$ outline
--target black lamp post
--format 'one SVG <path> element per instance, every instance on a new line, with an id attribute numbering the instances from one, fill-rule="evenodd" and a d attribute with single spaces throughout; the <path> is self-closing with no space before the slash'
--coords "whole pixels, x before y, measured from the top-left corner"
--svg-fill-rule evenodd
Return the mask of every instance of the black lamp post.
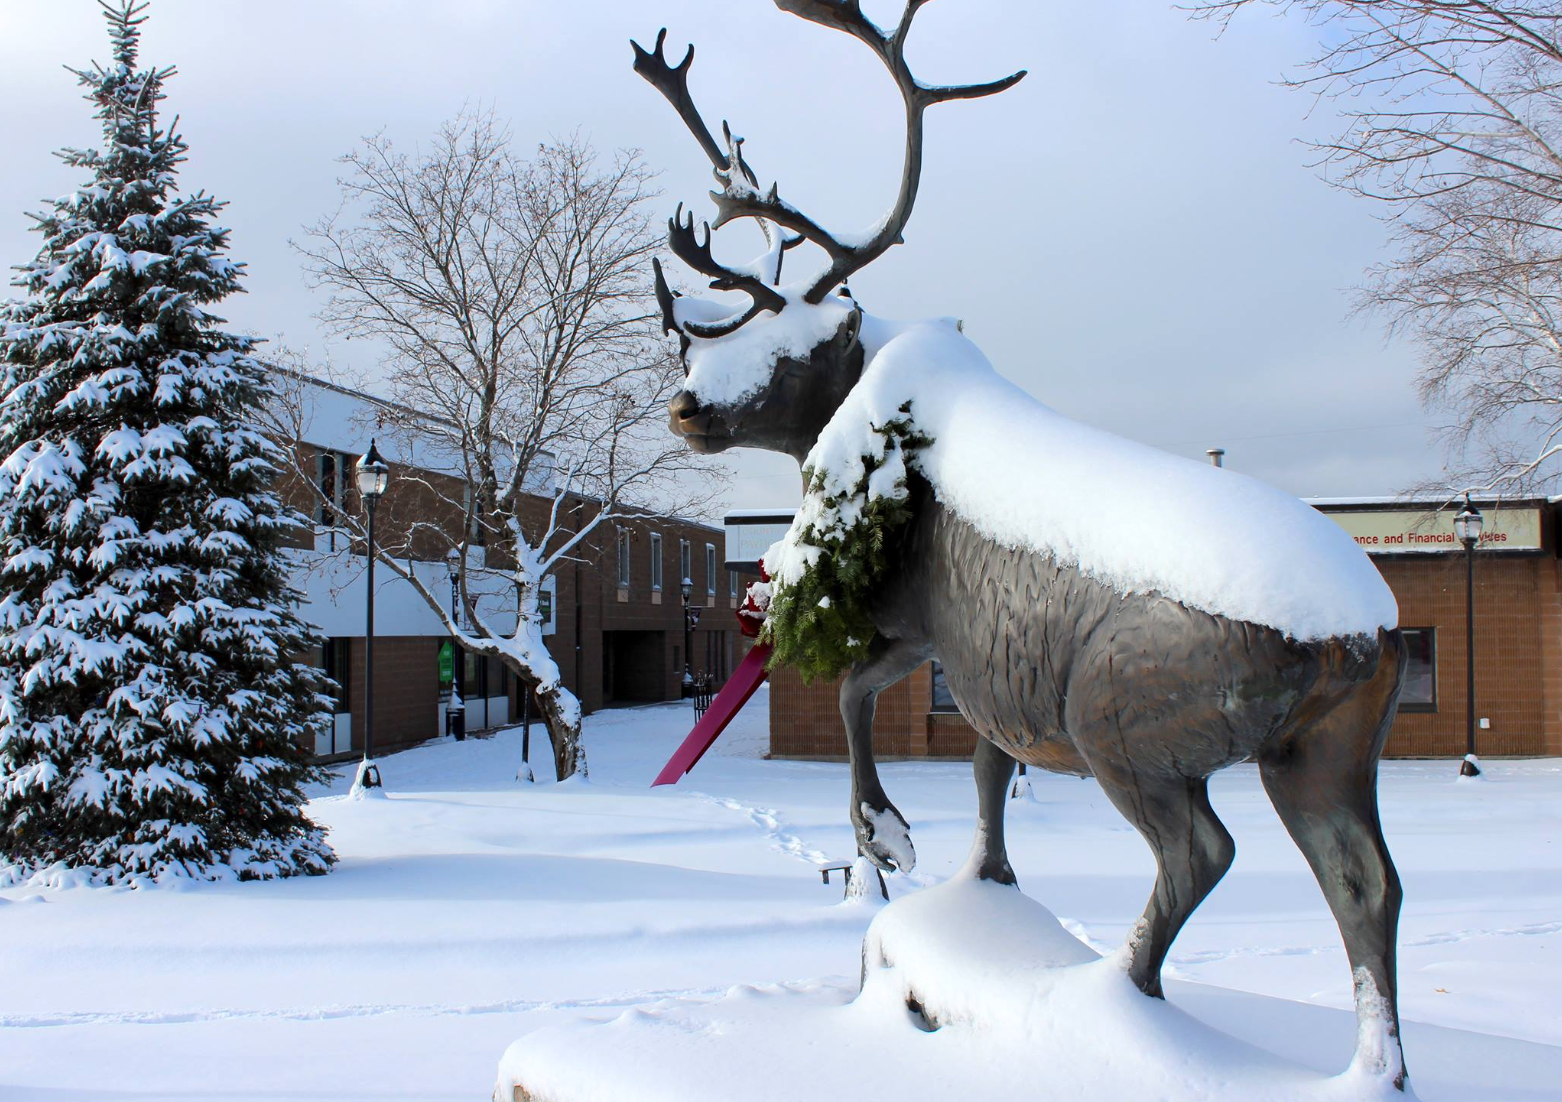
<path id="1" fill-rule="evenodd" d="M 379 771 L 373 761 L 372 741 L 373 733 L 373 657 L 374 635 L 374 569 L 375 563 L 374 522 L 377 504 L 388 486 L 389 468 L 371 438 L 370 447 L 356 465 L 357 484 L 367 512 L 367 569 L 365 687 L 365 722 L 364 755 L 355 786 L 364 790 L 383 786 Z"/>
<path id="2" fill-rule="evenodd" d="M 1467 687 L 1467 752 L 1460 769 L 1461 776 L 1473 777 L 1481 775 L 1476 756 L 1476 734 L 1473 612 L 1473 553 L 1481 535 L 1483 520 L 1481 513 L 1470 501 L 1470 496 L 1466 494 L 1464 506 L 1454 519 L 1455 535 L 1465 548 L 1467 583 L 1466 633 Z"/>
<path id="3" fill-rule="evenodd" d="M 447 719 L 447 732 L 459 741 L 464 740 L 464 656 L 464 651 L 459 643 L 452 641 L 452 690 L 446 713 Z M 447 566 L 451 589 L 451 614 L 453 625 L 459 629 L 463 625 L 459 597 L 461 554 L 457 548 L 451 548 L 447 553 Z"/>
<path id="4" fill-rule="evenodd" d="M 692 694 L 693 682 L 690 663 L 692 643 L 692 633 L 694 621 L 697 617 L 697 610 L 692 609 L 690 603 L 693 587 L 692 578 L 685 577 L 680 584 L 684 616 L 684 656 L 685 660 L 682 678 L 681 696 L 686 697 Z"/>

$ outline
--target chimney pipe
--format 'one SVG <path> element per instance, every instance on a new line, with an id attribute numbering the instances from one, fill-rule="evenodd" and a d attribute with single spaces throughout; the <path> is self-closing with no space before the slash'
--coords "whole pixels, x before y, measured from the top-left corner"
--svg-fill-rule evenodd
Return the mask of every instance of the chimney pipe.
<path id="1" fill-rule="evenodd" d="M 1225 449 L 1216 447 L 1207 449 L 1206 453 L 1209 458 L 1212 465 L 1218 468 L 1224 467 L 1223 460 Z"/>

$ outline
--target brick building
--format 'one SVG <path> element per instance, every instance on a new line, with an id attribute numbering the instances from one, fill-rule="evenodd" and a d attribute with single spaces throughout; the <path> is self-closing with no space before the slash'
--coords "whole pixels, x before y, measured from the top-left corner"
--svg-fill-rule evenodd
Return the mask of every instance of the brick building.
<path id="1" fill-rule="evenodd" d="M 1474 564 L 1474 640 L 1478 753 L 1488 757 L 1562 755 L 1562 564 L 1558 505 L 1543 499 L 1478 502 L 1486 523 Z M 1459 757 L 1465 752 L 1467 662 L 1464 550 L 1453 537 L 1452 510 L 1443 502 L 1385 498 L 1316 499 L 1310 503 L 1342 525 L 1371 556 L 1397 598 L 1410 656 L 1406 682 L 1385 755 L 1399 757 Z M 970 757 L 976 738 L 945 689 L 935 662 L 929 663 L 879 695 L 873 740 L 876 753 L 885 758 L 957 759 Z M 843 729 L 837 706 L 837 683 L 804 686 L 795 673 L 783 670 L 773 676 L 771 695 L 771 754 L 776 757 L 837 760 L 846 757 Z M 789 512 L 730 514 L 726 527 L 735 552 L 766 546 L 783 531 Z"/>
<path id="2" fill-rule="evenodd" d="M 733 614 L 746 581 L 725 568 L 724 531 L 697 521 L 643 512 L 602 522 L 544 585 L 545 641 L 568 686 L 588 713 L 614 704 L 678 699 L 685 669 L 723 681 L 746 647 Z M 389 486 L 376 514 L 376 543 L 385 548 L 407 547 L 414 573 L 435 594 L 451 593 L 442 539 L 420 539 L 418 525 L 461 526 L 464 482 L 439 472 L 450 467 L 423 442 L 386 430 L 388 404 L 371 396 L 313 379 L 300 379 L 302 413 L 294 445 L 301 470 L 313 473 L 313 487 L 292 475 L 278 487 L 290 504 L 314 519 L 313 529 L 291 547 L 295 585 L 307 595 L 301 613 L 328 637 L 316 660 L 342 687 L 333 735 L 314 749 L 325 758 L 361 753 L 363 742 L 366 584 L 363 549 L 332 516 L 361 511 L 352 468 L 373 435 L 391 467 Z M 449 659 L 442 674 L 441 649 L 449 647 L 449 635 L 417 590 L 382 565 L 375 570 L 375 752 L 406 746 L 443 734 L 451 679 Z M 468 730 L 509 723 L 520 714 L 520 687 L 499 660 L 466 653 L 460 657 Z M 530 530 L 545 522 L 555 497 L 543 471 L 521 522 Z M 601 507 L 596 500 L 572 495 L 562 504 L 565 528 L 589 524 Z M 691 603 L 701 614 L 686 655 L 681 579 L 691 580 Z M 493 548 L 474 548 L 487 565 L 498 565 Z"/>

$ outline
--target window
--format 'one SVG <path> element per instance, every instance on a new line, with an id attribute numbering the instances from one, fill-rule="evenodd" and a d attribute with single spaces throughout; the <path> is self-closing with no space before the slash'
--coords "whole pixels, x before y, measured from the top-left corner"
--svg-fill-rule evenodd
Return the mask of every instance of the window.
<path id="1" fill-rule="evenodd" d="M 540 625 L 545 631 L 553 625 L 553 590 L 548 588 L 539 588 L 537 592 L 538 608 Z"/>
<path id="2" fill-rule="evenodd" d="M 333 711 L 337 714 L 344 714 L 350 711 L 349 699 L 350 639 L 343 637 L 327 638 L 322 648 L 321 668 L 325 676 L 335 682 Z"/>
<path id="3" fill-rule="evenodd" d="M 716 579 L 717 573 L 716 550 L 714 544 L 705 544 L 706 591 L 709 596 L 714 596 L 716 592 Z"/>
<path id="4" fill-rule="evenodd" d="M 345 479 L 344 473 L 349 465 L 347 458 L 339 453 L 328 451 L 316 451 L 316 483 L 318 494 L 314 517 L 315 523 L 322 526 L 334 526 L 337 522 L 338 513 L 342 510 Z"/>
<path id="5" fill-rule="evenodd" d="M 1400 711 L 1437 711 L 1436 676 L 1436 632 L 1434 628 L 1404 628 L 1402 632 L 1408 657 L 1407 667 L 1399 702 Z"/>
<path id="6" fill-rule="evenodd" d="M 617 531 L 617 562 L 618 584 L 619 588 L 628 588 L 630 584 L 630 535 L 628 530 L 620 527 Z"/>
<path id="7" fill-rule="evenodd" d="M 464 510 L 469 511 L 471 515 L 471 519 L 469 527 L 469 536 L 472 543 L 478 546 L 484 546 L 486 542 L 485 533 L 485 526 L 482 519 L 485 501 L 480 491 L 474 499 L 473 488 L 469 485 L 465 486 L 463 504 Z"/>
<path id="8" fill-rule="evenodd" d="M 692 580 L 692 563 L 691 546 L 689 540 L 680 540 L 680 583 Z"/>
<path id="9" fill-rule="evenodd" d="M 729 571 L 729 597 L 733 599 L 737 599 L 739 595 L 739 574 L 735 571 Z"/>
<path id="10" fill-rule="evenodd" d="M 662 563 L 662 537 L 660 533 L 652 533 L 650 537 L 651 559 L 650 575 L 651 579 L 651 589 L 658 592 L 662 589 L 663 574 Z"/>
<path id="11" fill-rule="evenodd" d="M 930 710 L 934 712 L 958 712 L 958 707 L 948 687 L 941 663 L 935 660 L 931 663 L 932 677 L 932 697 Z"/>

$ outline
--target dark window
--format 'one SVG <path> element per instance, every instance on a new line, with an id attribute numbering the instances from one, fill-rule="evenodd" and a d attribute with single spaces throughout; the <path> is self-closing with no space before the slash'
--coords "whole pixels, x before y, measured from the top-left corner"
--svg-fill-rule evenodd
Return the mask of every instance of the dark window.
<path id="1" fill-rule="evenodd" d="M 342 507 L 344 483 L 343 472 L 348 465 L 345 457 L 331 451 L 317 451 L 316 456 L 316 485 L 318 489 L 318 497 L 315 512 L 315 522 L 319 525 L 328 527 L 338 524 L 338 514 Z"/>
<path id="2" fill-rule="evenodd" d="M 932 692 L 931 711 L 938 712 L 958 712 L 958 707 L 948 686 L 941 664 L 936 660 L 931 663 L 932 677 Z"/>
<path id="3" fill-rule="evenodd" d="M 729 598 L 736 599 L 739 595 L 739 574 L 735 571 L 729 571 Z"/>
<path id="4" fill-rule="evenodd" d="M 466 700 L 479 700 L 490 696 L 489 687 L 489 663 L 487 658 L 470 651 L 463 651 L 464 659 L 463 693 Z"/>
<path id="5" fill-rule="evenodd" d="M 1407 711 L 1437 711 L 1436 674 L 1436 628 L 1404 628 L 1402 632 L 1408 658 L 1407 667 L 1399 702 L 1399 709 Z"/>
<path id="6" fill-rule="evenodd" d="M 708 595 L 712 596 L 716 595 L 717 579 L 716 549 L 714 545 L 708 544 L 705 547 L 706 581 L 706 590 Z"/>
<path id="7" fill-rule="evenodd" d="M 343 637 L 333 637 L 326 640 L 322 649 L 322 669 L 325 675 L 335 683 L 335 692 L 334 713 L 345 714 L 350 710 L 349 699 L 350 639 Z"/>
<path id="8" fill-rule="evenodd" d="M 660 591 L 662 587 L 663 574 L 662 555 L 662 536 L 658 533 L 652 533 L 650 537 L 651 559 L 651 590 Z"/>
<path id="9" fill-rule="evenodd" d="M 471 514 L 469 529 L 469 537 L 471 542 L 478 546 L 486 546 L 486 526 L 484 521 L 485 499 L 481 492 L 474 494 L 472 487 L 468 485 L 465 490 L 464 504 L 469 510 Z"/>
<path id="10" fill-rule="evenodd" d="M 617 555 L 618 585 L 622 588 L 628 588 L 630 584 L 630 537 L 627 529 L 619 528 L 617 534 Z"/>
<path id="11" fill-rule="evenodd" d="M 680 540 L 680 583 L 692 583 L 692 561 L 691 546 L 688 540 Z"/>

